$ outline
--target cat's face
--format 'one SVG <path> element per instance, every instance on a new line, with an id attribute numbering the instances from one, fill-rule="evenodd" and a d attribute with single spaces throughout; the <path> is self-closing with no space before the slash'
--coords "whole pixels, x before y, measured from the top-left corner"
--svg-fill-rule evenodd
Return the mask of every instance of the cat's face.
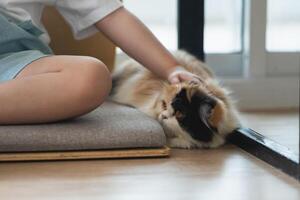
<path id="1" fill-rule="evenodd" d="M 179 144 L 188 147 L 186 148 L 199 147 L 217 147 L 224 143 L 225 136 L 236 126 L 235 122 L 233 123 L 227 120 L 230 111 L 226 104 L 226 100 L 223 91 L 214 86 L 214 84 L 194 83 L 182 83 L 184 84 L 170 85 L 163 93 L 161 99 L 161 112 L 158 117 L 159 120 L 163 126 L 168 137 L 171 138 L 182 138 L 182 141 L 188 141 L 191 143 L 185 144 Z M 231 126 L 233 127 L 224 127 L 225 124 Z"/>

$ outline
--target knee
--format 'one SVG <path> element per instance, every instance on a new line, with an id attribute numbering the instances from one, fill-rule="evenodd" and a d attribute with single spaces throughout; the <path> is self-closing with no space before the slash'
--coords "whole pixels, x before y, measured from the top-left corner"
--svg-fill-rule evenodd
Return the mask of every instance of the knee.
<path id="1" fill-rule="evenodd" d="M 74 81 L 75 92 L 79 100 L 79 102 L 82 106 L 84 105 L 91 108 L 94 108 L 100 105 L 105 99 L 108 95 L 111 89 L 112 85 L 111 75 L 104 63 L 99 60 L 95 58 L 89 57 L 84 57 L 83 61 L 79 63 L 78 67 L 76 71 L 76 79 L 72 81 Z"/>

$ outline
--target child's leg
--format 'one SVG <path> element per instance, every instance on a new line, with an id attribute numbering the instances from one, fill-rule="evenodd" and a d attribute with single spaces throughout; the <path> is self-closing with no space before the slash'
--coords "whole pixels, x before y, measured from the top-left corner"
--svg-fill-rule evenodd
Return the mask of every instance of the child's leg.
<path id="1" fill-rule="evenodd" d="M 78 56 L 53 56 L 49 57 L 45 57 L 33 62 L 22 70 L 15 79 L 0 84 L 0 124 L 15 124 L 32 123 L 51 122 L 78 116 L 86 113 L 94 109 L 102 103 L 109 92 L 111 88 L 111 81 L 110 74 L 106 67 L 102 62 L 90 57 Z"/>

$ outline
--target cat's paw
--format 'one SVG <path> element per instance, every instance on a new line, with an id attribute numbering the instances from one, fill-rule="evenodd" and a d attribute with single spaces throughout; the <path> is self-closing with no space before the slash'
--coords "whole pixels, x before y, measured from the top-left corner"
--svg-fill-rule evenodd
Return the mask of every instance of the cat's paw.
<path id="1" fill-rule="evenodd" d="M 178 148 L 189 149 L 194 148 L 194 147 L 193 143 L 190 142 L 184 139 L 177 137 L 175 138 L 169 138 L 168 141 L 168 146 L 172 148 Z"/>

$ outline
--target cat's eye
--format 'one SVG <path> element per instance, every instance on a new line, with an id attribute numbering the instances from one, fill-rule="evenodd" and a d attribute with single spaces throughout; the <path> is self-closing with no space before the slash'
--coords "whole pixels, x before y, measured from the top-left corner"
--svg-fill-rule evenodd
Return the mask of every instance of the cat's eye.
<path id="1" fill-rule="evenodd" d="M 163 99 L 162 102 L 162 108 L 163 110 L 167 110 L 167 105 L 165 101 Z"/>
<path id="2" fill-rule="evenodd" d="M 185 116 L 182 112 L 178 111 L 175 112 L 175 117 L 178 119 L 183 119 Z"/>

